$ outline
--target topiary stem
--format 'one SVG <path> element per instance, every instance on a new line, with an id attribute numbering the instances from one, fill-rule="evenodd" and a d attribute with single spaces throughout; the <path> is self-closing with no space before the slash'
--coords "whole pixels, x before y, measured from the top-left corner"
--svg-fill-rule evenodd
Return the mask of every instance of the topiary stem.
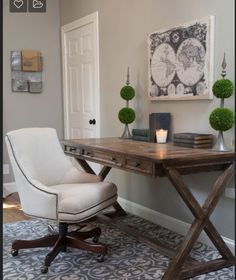
<path id="1" fill-rule="evenodd" d="M 221 102 L 220 107 L 223 108 L 224 108 L 224 98 L 221 98 Z"/>

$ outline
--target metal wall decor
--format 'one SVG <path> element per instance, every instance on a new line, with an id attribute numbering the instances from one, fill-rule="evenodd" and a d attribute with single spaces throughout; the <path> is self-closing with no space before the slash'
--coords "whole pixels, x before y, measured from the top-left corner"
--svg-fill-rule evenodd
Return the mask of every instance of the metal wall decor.
<path id="1" fill-rule="evenodd" d="M 169 29 L 155 32 L 150 34 L 148 38 L 149 48 L 149 89 L 148 93 L 151 100 L 184 100 L 207 99 L 212 99 L 213 96 L 211 91 L 213 75 L 213 29 L 214 17 L 210 15 L 209 17 Z"/>
<path id="2" fill-rule="evenodd" d="M 42 93 L 42 75 L 43 61 L 41 53 L 38 51 L 23 50 L 21 51 L 11 51 L 11 77 L 12 75 L 11 81 L 12 91 L 15 92 Z"/>

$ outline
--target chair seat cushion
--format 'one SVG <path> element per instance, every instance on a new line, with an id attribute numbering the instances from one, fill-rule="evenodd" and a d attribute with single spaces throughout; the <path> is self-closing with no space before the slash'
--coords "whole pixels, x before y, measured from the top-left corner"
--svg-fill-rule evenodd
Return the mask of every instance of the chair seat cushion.
<path id="1" fill-rule="evenodd" d="M 87 219 L 97 214 L 97 213 L 115 203 L 117 196 L 117 188 L 115 184 L 108 182 L 93 182 L 95 183 L 73 184 L 63 184 L 51 186 L 52 189 L 59 191 L 58 210 L 58 220 L 68 222 L 79 222 Z"/>

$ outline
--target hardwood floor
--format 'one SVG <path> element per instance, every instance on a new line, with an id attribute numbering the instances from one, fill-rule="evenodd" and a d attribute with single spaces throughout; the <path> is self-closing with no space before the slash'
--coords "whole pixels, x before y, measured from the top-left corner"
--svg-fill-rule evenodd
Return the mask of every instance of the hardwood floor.
<path id="1" fill-rule="evenodd" d="M 18 193 L 14 193 L 3 199 L 3 223 L 7 223 L 19 221 L 23 220 L 30 219 L 29 217 L 25 216 L 22 210 L 21 209 L 20 201 L 19 198 Z"/>

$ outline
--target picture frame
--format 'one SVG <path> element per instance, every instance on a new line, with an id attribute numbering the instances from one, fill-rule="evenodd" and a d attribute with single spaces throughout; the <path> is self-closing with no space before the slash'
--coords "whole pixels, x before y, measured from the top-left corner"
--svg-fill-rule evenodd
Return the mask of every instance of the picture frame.
<path id="1" fill-rule="evenodd" d="M 212 89 L 213 77 L 214 47 L 214 16 L 208 16 L 208 17 L 183 24 L 176 27 L 154 32 L 148 35 L 148 77 L 149 81 L 148 86 L 148 96 L 151 101 L 188 100 L 209 100 L 213 98 Z"/>

